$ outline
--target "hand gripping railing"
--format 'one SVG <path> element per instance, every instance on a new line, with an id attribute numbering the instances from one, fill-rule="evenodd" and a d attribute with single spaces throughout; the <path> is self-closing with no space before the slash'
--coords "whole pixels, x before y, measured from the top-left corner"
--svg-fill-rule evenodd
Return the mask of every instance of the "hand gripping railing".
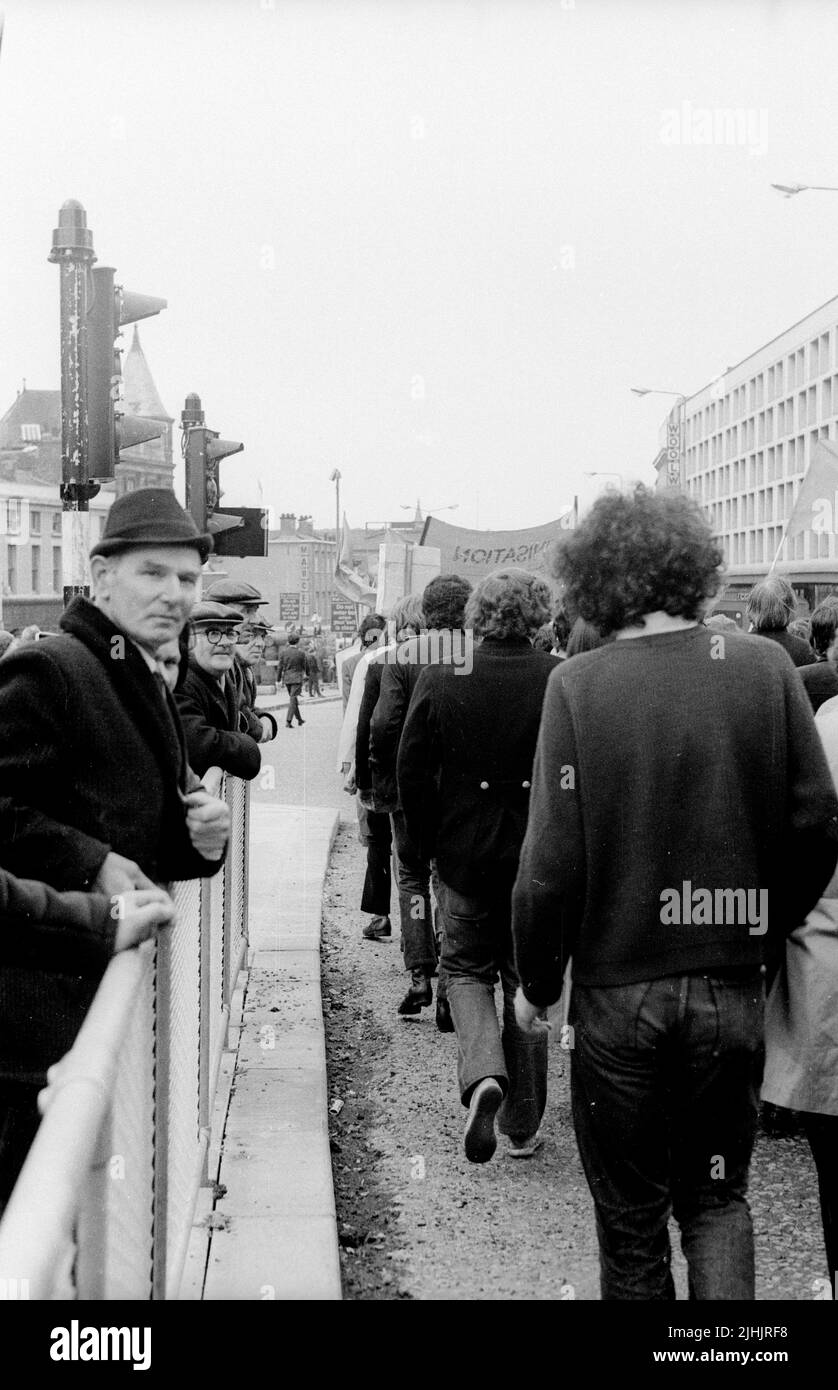
<path id="1" fill-rule="evenodd" d="M 248 785 L 213 769 L 203 784 L 226 797 L 233 817 L 230 842 L 222 871 L 210 879 L 180 882 L 169 886 L 177 907 L 176 923 L 153 942 L 116 956 L 109 965 L 76 1040 L 47 1092 L 47 1109 L 0 1226 L 0 1291 L 23 1290 L 28 1298 L 138 1299 L 178 1297 L 198 1190 L 207 1180 L 206 1166 L 213 1098 L 228 1027 L 231 997 L 247 948 Z"/>

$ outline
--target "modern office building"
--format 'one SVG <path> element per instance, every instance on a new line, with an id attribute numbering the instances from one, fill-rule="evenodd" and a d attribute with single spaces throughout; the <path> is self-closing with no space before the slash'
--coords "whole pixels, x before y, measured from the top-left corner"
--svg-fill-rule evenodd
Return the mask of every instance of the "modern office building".
<path id="1" fill-rule="evenodd" d="M 726 554 L 730 583 L 725 607 L 742 605 L 752 584 L 770 569 L 810 460 L 812 444 L 819 439 L 838 440 L 838 296 L 829 301 L 761 347 L 682 403 L 676 402 L 662 427 L 659 452 L 655 461 L 659 487 L 676 481 L 703 505 Z M 838 588 L 838 554 L 835 534 L 809 532 L 784 542 L 775 568 L 790 577 L 803 607 L 815 605 L 825 593 Z"/>

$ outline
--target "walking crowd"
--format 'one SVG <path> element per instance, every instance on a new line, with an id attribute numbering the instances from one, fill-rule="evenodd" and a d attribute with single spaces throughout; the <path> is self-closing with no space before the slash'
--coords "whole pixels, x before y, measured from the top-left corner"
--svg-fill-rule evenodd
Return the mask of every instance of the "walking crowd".
<path id="1" fill-rule="evenodd" d="M 667 1220 L 675 1215 L 695 1300 L 754 1299 L 754 1241 L 746 1187 L 761 1100 L 801 1116 L 817 1170 L 829 1278 L 834 1287 L 838 1240 L 838 596 L 820 605 L 797 633 L 793 590 L 773 574 L 751 592 L 748 635 L 712 607 L 722 585 L 722 556 L 697 505 L 678 492 L 635 494 L 604 496 L 555 549 L 558 608 L 547 580 L 517 568 L 495 571 L 475 586 L 451 573 L 360 624 L 360 647 L 341 652 L 337 676 L 345 704 L 338 759 L 366 851 L 363 937 L 373 945 L 392 939 L 391 901 L 395 884 L 406 985 L 396 1011 L 412 1018 L 434 1005 L 437 1029 L 454 1035 L 466 1158 L 479 1165 L 493 1159 L 500 1134 L 511 1159 L 532 1160 L 543 1144 L 550 1029 L 561 1025 L 569 1047 L 574 1131 L 596 1211 L 603 1300 L 674 1299 Z M 278 724 L 257 705 L 257 668 L 269 632 L 262 595 L 249 584 L 219 579 L 196 604 L 201 569 L 212 547 L 168 489 L 144 489 L 116 499 L 91 557 L 91 598 L 75 597 L 48 641 L 16 640 L 0 664 L 0 1207 L 7 1201 L 39 1122 L 38 1097 L 48 1070 L 72 1044 L 109 959 L 172 923 L 175 908 L 163 884 L 217 874 L 228 846 L 230 810 L 205 780 L 211 767 L 252 780 Z M 286 725 L 301 724 L 299 694 L 320 695 L 321 662 L 291 634 L 277 668 L 289 696 Z"/>
<path id="2" fill-rule="evenodd" d="M 838 1252 L 838 704 L 838 594 L 816 609 L 803 633 L 791 631 L 797 601 L 787 581 L 771 573 L 750 595 L 748 633 L 713 607 L 723 584 L 723 557 L 698 506 L 683 495 L 636 489 L 633 496 L 606 495 L 556 547 L 554 574 L 562 595 L 558 609 L 544 579 L 517 569 L 496 571 L 472 588 L 457 575 L 443 575 L 383 617 L 372 613 L 360 626 L 361 648 L 343 657 L 341 677 L 345 709 L 337 764 L 356 803 L 367 864 L 361 903 L 364 939 L 381 943 L 391 938 L 391 885 L 395 880 L 407 991 L 394 1007 L 408 1017 L 431 1005 L 436 977 L 436 1026 L 457 1035 L 457 1089 L 465 1112 L 464 1155 L 478 1165 L 493 1159 L 500 1134 L 510 1158 L 532 1159 L 542 1145 L 548 1069 L 547 1033 L 560 1022 L 570 1057 L 572 1113 L 579 1152 L 595 1207 L 603 1300 L 672 1300 L 674 1293 L 667 1221 L 676 1217 L 694 1300 L 754 1299 L 754 1239 L 746 1188 L 761 1102 L 798 1114 L 817 1170 L 827 1264 L 833 1290 Z"/>

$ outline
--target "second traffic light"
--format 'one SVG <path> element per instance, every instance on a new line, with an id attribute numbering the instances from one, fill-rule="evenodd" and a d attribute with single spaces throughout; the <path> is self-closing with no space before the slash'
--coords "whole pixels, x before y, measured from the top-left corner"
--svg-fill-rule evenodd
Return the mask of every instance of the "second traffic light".
<path id="1" fill-rule="evenodd" d="M 219 474 L 220 460 L 244 449 L 243 442 L 220 439 L 218 433 L 206 427 L 199 397 L 193 393 L 187 398 L 182 417 L 186 480 L 186 508 L 202 533 L 216 534 L 244 525 L 241 518 L 216 511 L 221 497 Z"/>
<path id="2" fill-rule="evenodd" d="M 114 284 L 115 270 L 110 267 L 96 267 L 91 272 L 93 288 L 92 301 L 87 318 L 88 476 L 92 479 L 113 478 L 121 450 L 156 438 L 165 432 L 165 425 L 156 421 L 126 414 L 121 409 L 121 357 L 118 340 L 122 326 L 160 313 L 168 305 L 165 299 L 131 293 Z"/>

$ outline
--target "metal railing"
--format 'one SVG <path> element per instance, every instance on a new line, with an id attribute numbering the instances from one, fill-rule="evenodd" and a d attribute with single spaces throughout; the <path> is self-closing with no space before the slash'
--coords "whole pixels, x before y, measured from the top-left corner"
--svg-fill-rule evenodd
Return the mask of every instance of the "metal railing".
<path id="1" fill-rule="evenodd" d="M 178 882 L 169 887 L 177 907 L 177 922 L 154 941 L 113 957 L 75 1042 L 49 1089 L 49 1104 L 0 1225 L 0 1288 L 24 1289 L 30 1299 L 172 1299 L 178 1297 L 199 1188 L 206 1183 L 212 1105 L 228 1028 L 231 998 L 247 949 L 249 784 L 212 770 L 203 780 L 208 789 L 227 798 L 232 817 L 231 838 L 223 868 L 211 879 Z"/>

